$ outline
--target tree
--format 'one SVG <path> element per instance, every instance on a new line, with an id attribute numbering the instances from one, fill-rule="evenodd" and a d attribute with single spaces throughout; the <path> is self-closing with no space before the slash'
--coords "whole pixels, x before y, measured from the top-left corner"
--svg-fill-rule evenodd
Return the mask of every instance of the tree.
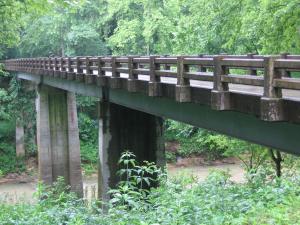
<path id="1" fill-rule="evenodd" d="M 271 158 L 275 164 L 276 174 L 277 177 L 281 177 L 281 171 L 283 159 L 280 151 L 279 150 L 275 150 L 271 148 L 269 150 Z"/>

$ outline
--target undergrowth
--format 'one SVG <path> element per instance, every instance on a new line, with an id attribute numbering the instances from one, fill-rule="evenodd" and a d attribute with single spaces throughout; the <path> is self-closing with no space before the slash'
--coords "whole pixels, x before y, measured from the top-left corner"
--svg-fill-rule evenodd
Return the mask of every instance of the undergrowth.
<path id="1" fill-rule="evenodd" d="M 200 182 L 180 176 L 169 179 L 157 175 L 153 181 L 159 181 L 160 185 L 156 188 L 148 189 L 146 178 L 152 178 L 151 173 L 158 172 L 156 167 L 150 164 L 137 165 L 133 155 L 127 152 L 120 161 L 121 167 L 119 174 L 124 178 L 117 188 L 110 191 L 111 199 L 107 204 L 104 211 L 98 207 L 99 201 L 87 206 L 81 199 L 77 199 L 75 195 L 69 192 L 61 179 L 50 189 L 39 188 L 38 195 L 40 199 L 37 204 L 31 205 L 24 203 L 13 205 L 0 204 L 0 224 L 68 224 L 79 225 L 83 224 L 150 225 L 159 224 L 163 225 L 200 224 L 218 225 L 223 224 L 265 224 L 288 225 L 299 224 L 300 218 L 300 176 L 271 179 L 262 171 L 256 175 L 255 181 L 257 185 L 253 185 L 253 179 L 241 184 L 231 182 L 228 173 L 224 172 L 212 171 L 205 181 Z"/>

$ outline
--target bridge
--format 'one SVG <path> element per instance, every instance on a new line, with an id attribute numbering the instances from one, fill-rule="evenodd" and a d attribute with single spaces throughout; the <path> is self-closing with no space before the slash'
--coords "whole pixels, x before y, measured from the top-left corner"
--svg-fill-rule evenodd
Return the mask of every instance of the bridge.
<path id="1" fill-rule="evenodd" d="M 128 149 L 134 152 L 140 160 L 152 161 L 161 166 L 165 165 L 162 118 L 169 118 L 199 127 L 204 128 L 294 154 L 300 154 L 300 81 L 299 77 L 300 67 L 300 56 L 285 54 L 277 56 L 264 56 L 250 54 L 246 55 L 215 55 L 181 56 L 78 57 L 13 59 L 4 61 L 6 70 L 17 74 L 18 78 L 37 83 L 37 125 L 40 179 L 49 185 L 59 176 L 64 176 L 75 192 L 82 195 L 82 181 L 80 163 L 80 153 L 75 93 L 99 98 L 99 155 L 100 159 L 99 180 L 99 197 L 106 199 L 108 188 L 114 186 L 118 179 L 115 175 L 117 164 L 121 151 Z"/>

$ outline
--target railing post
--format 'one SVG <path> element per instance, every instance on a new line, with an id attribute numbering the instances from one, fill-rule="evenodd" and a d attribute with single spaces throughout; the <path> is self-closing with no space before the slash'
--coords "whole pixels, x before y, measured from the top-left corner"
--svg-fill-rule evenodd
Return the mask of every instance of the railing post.
<path id="1" fill-rule="evenodd" d="M 207 68 L 204 67 L 200 65 L 199 67 L 198 65 L 198 72 L 207 72 Z M 203 54 L 199 54 L 198 56 L 199 58 L 203 58 Z"/>
<path id="2" fill-rule="evenodd" d="M 42 66 L 41 62 L 41 58 L 37 58 L 37 63 L 36 70 L 36 74 L 41 74 L 41 64 Z"/>
<path id="3" fill-rule="evenodd" d="M 161 96 L 161 80 L 159 76 L 156 76 L 156 72 L 155 71 L 160 69 L 160 65 L 155 62 L 156 60 L 156 56 L 150 56 L 149 59 L 149 67 L 150 79 L 149 86 L 148 95 L 153 97 L 157 97 Z"/>
<path id="4" fill-rule="evenodd" d="M 49 56 L 48 61 L 48 66 L 47 75 L 49 76 L 53 76 L 52 61 L 52 60 Z"/>
<path id="5" fill-rule="evenodd" d="M 102 70 L 103 67 L 105 63 L 104 62 L 102 59 L 102 57 L 98 57 L 97 60 L 98 74 L 97 81 L 97 85 L 100 86 L 105 86 L 106 82 L 105 73 L 106 72 Z"/>
<path id="6" fill-rule="evenodd" d="M 33 58 L 31 58 L 31 60 L 30 73 L 36 74 L 35 73 L 35 59 Z"/>
<path id="7" fill-rule="evenodd" d="M 55 57 L 54 60 L 54 70 L 53 74 L 55 78 L 59 78 L 60 74 L 60 72 L 58 64 L 58 58 Z"/>
<path id="8" fill-rule="evenodd" d="M 121 88 L 121 83 L 120 74 L 121 73 L 117 72 L 117 68 L 119 67 L 119 63 L 116 62 L 116 57 L 114 56 L 111 57 L 111 61 L 112 75 L 110 81 L 110 87 L 114 89 L 118 89 Z"/>
<path id="9" fill-rule="evenodd" d="M 41 58 L 37 58 L 37 64 L 36 68 L 37 66 L 36 70 L 36 74 L 39 74 L 40 76 L 41 72 L 41 66 L 42 68 Z"/>
<path id="10" fill-rule="evenodd" d="M 184 64 L 184 56 L 180 56 L 178 57 L 177 58 L 177 76 L 176 95 L 176 101 L 181 102 L 190 102 L 191 100 L 191 90 L 190 83 L 189 79 L 184 77 L 184 73 L 189 71 L 189 66 Z"/>
<path id="11" fill-rule="evenodd" d="M 280 70 L 281 76 L 282 77 L 286 77 L 290 78 L 291 76 L 291 75 L 290 71 L 284 70 L 286 69 L 282 69 Z M 281 53 L 280 55 L 282 59 L 287 59 L 287 56 L 290 54 L 288 53 Z"/>
<path id="12" fill-rule="evenodd" d="M 45 75 L 47 68 L 46 62 L 46 58 L 44 56 L 42 59 L 42 74 Z"/>
<path id="13" fill-rule="evenodd" d="M 67 65 L 68 69 L 67 76 L 67 80 L 70 80 L 71 81 L 76 79 L 76 74 L 75 76 L 74 68 L 72 66 L 71 59 L 69 56 L 67 59 Z"/>
<path id="14" fill-rule="evenodd" d="M 164 64 L 163 67 L 164 70 L 170 70 L 171 68 L 171 66 L 167 64 Z M 164 55 L 165 58 L 167 58 L 171 55 Z"/>
<path id="15" fill-rule="evenodd" d="M 76 71 L 77 69 L 76 74 L 76 81 L 81 82 L 84 80 L 83 68 L 82 70 L 81 66 L 80 57 L 76 57 L 76 62 L 75 60 L 76 66 Z"/>
<path id="16" fill-rule="evenodd" d="M 66 79 L 67 78 L 67 74 L 66 69 L 64 65 L 64 59 L 62 56 L 60 59 L 60 70 L 61 68 L 60 72 L 61 70 L 60 74 L 60 78 L 62 79 Z"/>
<path id="17" fill-rule="evenodd" d="M 275 60 L 279 57 L 271 56 L 269 57 L 264 57 L 264 67 L 265 65 L 264 74 L 264 93 L 262 98 L 261 99 L 261 119 L 267 121 L 283 121 L 284 119 L 284 113 L 282 97 L 282 92 L 280 88 L 278 88 L 274 87 L 273 83 L 275 78 L 281 78 L 281 74 L 277 69 L 276 71 L 274 66 Z"/>
<path id="18" fill-rule="evenodd" d="M 257 70 L 255 69 L 250 68 L 248 71 L 249 75 L 257 76 Z M 253 59 L 255 54 L 253 53 L 248 53 L 247 56 L 248 58 Z"/>
<path id="19" fill-rule="evenodd" d="M 138 75 L 134 73 L 134 69 L 136 69 L 138 68 L 138 64 L 133 62 L 133 56 L 129 56 L 128 59 L 128 74 L 127 89 L 130 92 L 137 92 L 137 85 Z"/>
<path id="20" fill-rule="evenodd" d="M 222 60 L 225 56 L 215 56 L 213 60 L 214 60 L 214 67 L 213 84 L 213 88 L 211 92 L 211 105 L 212 109 L 219 110 L 228 110 L 231 108 L 230 99 L 230 94 L 229 90 L 228 83 L 223 83 L 221 79 L 222 77 L 228 73 L 228 71 L 226 67 L 222 66 Z"/>
<path id="21" fill-rule="evenodd" d="M 24 71 L 22 72 L 27 72 L 28 63 L 28 59 L 26 59 L 28 58 L 24 59 Z"/>
<path id="22" fill-rule="evenodd" d="M 86 69 L 85 79 L 84 79 L 86 84 L 93 84 L 95 82 L 93 78 L 94 78 L 93 71 L 92 69 L 91 71 L 90 65 L 91 67 L 90 62 L 91 64 L 90 59 L 90 57 L 86 57 L 85 59 Z"/>

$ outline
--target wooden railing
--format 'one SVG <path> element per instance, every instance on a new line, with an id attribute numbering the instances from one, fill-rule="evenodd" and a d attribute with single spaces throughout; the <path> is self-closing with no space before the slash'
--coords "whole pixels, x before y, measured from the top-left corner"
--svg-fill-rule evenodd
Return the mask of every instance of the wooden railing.
<path id="1" fill-rule="evenodd" d="M 282 89 L 300 90 L 300 79 L 291 77 L 291 73 L 300 72 L 300 55 L 294 55 L 282 54 L 279 56 L 264 56 L 249 54 L 247 55 L 218 55 L 180 56 L 147 56 L 105 57 L 45 58 L 32 58 L 8 60 L 4 61 L 5 69 L 9 71 L 16 71 L 36 74 L 69 80 L 84 81 L 89 84 L 94 83 L 102 86 L 109 85 L 110 88 L 121 88 L 121 79 L 127 79 L 127 90 L 130 92 L 137 92 L 137 87 L 138 75 L 149 75 L 148 88 L 148 92 L 149 96 L 162 96 L 161 78 L 166 77 L 177 79 L 176 90 L 176 100 L 180 102 L 190 102 L 192 97 L 191 94 L 191 81 L 208 81 L 213 82 L 213 88 L 211 92 L 211 105 L 213 109 L 220 110 L 231 110 L 229 84 L 235 84 L 257 86 L 263 87 L 264 92 L 261 98 L 261 119 L 269 121 L 277 121 L 284 120 L 282 97 Z M 128 78 L 121 77 L 121 74 L 128 74 Z"/>

